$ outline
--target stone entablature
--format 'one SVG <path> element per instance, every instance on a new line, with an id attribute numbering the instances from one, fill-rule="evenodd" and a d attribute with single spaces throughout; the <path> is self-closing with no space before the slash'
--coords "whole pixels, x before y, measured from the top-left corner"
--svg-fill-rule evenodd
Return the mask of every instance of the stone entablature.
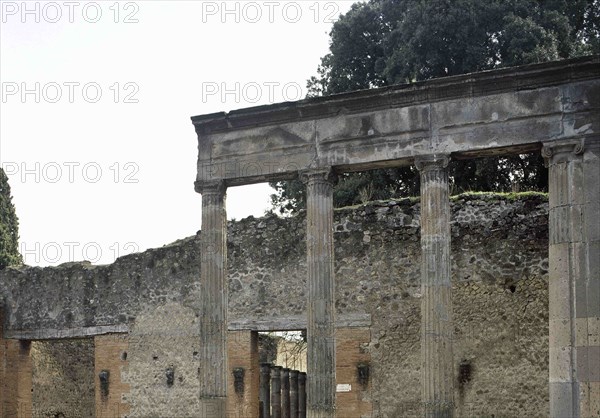
<path id="1" fill-rule="evenodd" d="M 515 153 L 540 149 L 542 142 L 572 138 L 599 137 L 600 57 L 594 56 L 570 60 L 477 73 L 312 99 L 192 117 L 199 138 L 198 183 L 223 178 L 229 186 L 296 177 L 301 170 L 333 168 L 337 171 L 349 171 L 411 164 L 415 156 L 433 154 L 451 154 L 455 159 L 486 155 Z"/>

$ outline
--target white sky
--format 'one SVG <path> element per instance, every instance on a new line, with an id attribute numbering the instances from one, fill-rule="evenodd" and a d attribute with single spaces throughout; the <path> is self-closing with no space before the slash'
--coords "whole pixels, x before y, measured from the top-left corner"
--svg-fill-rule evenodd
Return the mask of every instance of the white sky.
<path id="1" fill-rule="evenodd" d="M 321 56 L 328 52 L 328 33 L 335 18 L 349 9 L 353 1 L 169 1 L 27 2 L 2 0 L 0 27 L 0 162 L 8 175 L 19 220 L 21 249 L 27 265 L 52 265 L 85 259 L 101 264 L 112 262 L 116 256 L 160 246 L 197 233 L 201 223 L 201 196 L 194 192 L 197 140 L 190 116 L 304 98 L 306 79 L 315 74 Z M 270 206 L 269 195 L 273 192 L 266 184 L 228 189 L 227 217 L 240 219 L 250 215 L 259 216 Z"/>

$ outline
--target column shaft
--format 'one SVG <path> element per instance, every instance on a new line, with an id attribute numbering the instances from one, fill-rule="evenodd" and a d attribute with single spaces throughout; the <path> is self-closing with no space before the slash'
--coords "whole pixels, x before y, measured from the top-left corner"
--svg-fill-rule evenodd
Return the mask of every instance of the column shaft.
<path id="1" fill-rule="evenodd" d="M 281 410 L 281 373 L 282 367 L 278 366 L 274 366 L 271 370 L 271 418 L 281 418 L 282 413 Z"/>
<path id="2" fill-rule="evenodd" d="M 290 418 L 290 383 L 289 379 L 290 369 L 288 368 L 283 368 L 281 372 L 281 402 L 282 418 Z"/>
<path id="3" fill-rule="evenodd" d="M 261 414 L 260 418 L 271 418 L 270 408 L 270 399 L 271 387 L 270 383 L 271 375 L 271 363 L 261 363 L 260 368 L 260 387 L 259 394 L 260 410 Z"/>
<path id="4" fill-rule="evenodd" d="M 201 412 L 203 416 L 214 417 L 226 417 L 226 405 L 228 370 L 227 363 L 227 313 L 228 303 L 227 270 L 225 188 L 223 181 L 204 183 L 198 188 L 202 195 L 202 207 L 200 305 L 200 392 Z"/>
<path id="5" fill-rule="evenodd" d="M 594 416 L 600 407 L 600 347 L 598 331 L 600 327 L 600 234 L 599 230 L 600 208 L 600 162 L 599 141 L 560 141 L 546 144 L 542 151 L 547 160 L 549 168 L 549 360 L 550 416 L 555 417 L 569 416 L 573 417 Z"/>
<path id="6" fill-rule="evenodd" d="M 307 188 L 307 259 L 308 281 L 308 322 L 307 335 L 308 339 L 307 360 L 307 412 L 309 418 L 333 418 L 335 406 L 335 346 L 334 283 L 333 222 L 333 184 L 331 180 L 331 171 L 313 171 L 303 175 Z"/>
<path id="7" fill-rule="evenodd" d="M 290 418 L 298 418 L 298 370 L 291 370 L 289 375 L 290 385 Z"/>
<path id="8" fill-rule="evenodd" d="M 306 418 L 306 407 L 307 403 L 306 398 L 306 373 L 300 372 L 298 375 L 298 418 Z"/>
<path id="9" fill-rule="evenodd" d="M 417 159 L 415 163 L 421 174 L 421 246 L 422 250 L 421 273 L 422 282 L 421 323 L 421 380 L 423 408 L 425 417 L 451 417 L 453 413 L 454 374 L 453 369 L 453 330 L 450 262 L 450 213 L 447 170 L 448 158 L 444 156 L 429 156 Z"/>

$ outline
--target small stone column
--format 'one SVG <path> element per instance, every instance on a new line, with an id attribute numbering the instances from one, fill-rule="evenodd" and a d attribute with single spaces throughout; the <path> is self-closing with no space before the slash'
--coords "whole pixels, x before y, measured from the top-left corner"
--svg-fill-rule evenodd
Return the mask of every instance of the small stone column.
<path id="1" fill-rule="evenodd" d="M 290 418 L 298 418 L 298 370 L 290 370 L 289 374 L 290 390 Z"/>
<path id="2" fill-rule="evenodd" d="M 300 372 L 298 375 L 298 418 L 306 418 L 306 373 Z"/>
<path id="3" fill-rule="evenodd" d="M 281 374 L 281 400 L 282 418 L 290 418 L 290 383 L 289 378 L 290 368 L 283 368 Z"/>
<path id="4" fill-rule="evenodd" d="M 281 373 L 282 367 L 278 366 L 273 366 L 271 372 L 271 418 L 281 418 Z"/>
<path id="5" fill-rule="evenodd" d="M 226 417 L 226 402 L 228 378 L 227 351 L 227 317 L 228 301 L 226 236 L 227 232 L 226 219 L 225 196 L 226 188 L 223 181 L 196 183 L 196 191 L 202 194 L 202 207 L 200 301 L 200 411 L 203 416 L 218 418 Z"/>
<path id="6" fill-rule="evenodd" d="M 333 178 L 331 170 L 315 170 L 302 173 L 301 177 L 307 186 L 307 261 L 308 283 L 307 369 L 308 375 L 307 402 L 307 413 L 310 418 L 333 418 L 335 413 L 335 328 L 333 227 Z"/>
<path id="7" fill-rule="evenodd" d="M 450 211 L 447 166 L 450 158 L 441 154 L 416 158 L 415 164 L 421 173 L 421 246 L 422 250 L 421 271 L 421 288 L 422 292 L 421 313 L 421 385 L 424 416 L 433 418 L 452 417 L 454 408 L 453 401 L 454 382 L 453 363 L 453 330 L 450 261 Z"/>
<path id="8" fill-rule="evenodd" d="M 545 144 L 542 152 L 549 168 L 549 357 L 550 417 L 580 417 L 597 416 L 600 410 L 600 345 L 599 341 L 600 317 L 600 141 L 590 139 L 582 140 L 558 141 Z"/>
<path id="9" fill-rule="evenodd" d="M 270 395 L 271 363 L 261 363 L 260 368 L 259 398 L 261 415 L 260 418 L 271 418 L 270 409 Z"/>

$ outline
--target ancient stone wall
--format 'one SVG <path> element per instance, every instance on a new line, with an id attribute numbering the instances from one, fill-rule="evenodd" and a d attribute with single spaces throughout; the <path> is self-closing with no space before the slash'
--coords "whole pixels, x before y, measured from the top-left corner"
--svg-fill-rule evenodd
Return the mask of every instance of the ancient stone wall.
<path id="1" fill-rule="evenodd" d="M 32 394 L 33 416 L 37 417 L 90 418 L 95 417 L 95 403 L 94 394 L 95 390 L 94 373 L 94 344 L 92 338 L 87 339 L 65 340 L 35 341 L 31 343 L 32 373 Z"/>
<path id="2" fill-rule="evenodd" d="M 547 200 L 542 196 L 531 194 L 518 197 L 490 195 L 465 195 L 452 199 L 452 273 L 455 331 L 454 357 L 457 416 L 548 416 L 548 241 Z M 197 411 L 198 363 L 199 235 L 160 248 L 120 258 L 110 266 L 72 264 L 51 268 L 27 267 L 0 271 L 0 293 L 4 298 L 7 335 L 47 338 L 78 333 L 129 332 L 127 364 L 119 374 L 129 391 L 125 398 L 130 408 L 129 416 L 183 414 Z M 335 236 L 336 309 L 339 317 L 357 313 L 370 315 L 370 329 L 363 329 L 358 347 L 347 341 L 352 362 L 369 360 L 369 381 L 361 393 L 342 396 L 369 402 L 352 410 L 379 417 L 418 416 L 420 399 L 420 257 L 419 202 L 407 199 L 335 210 Z M 229 314 L 230 320 L 292 317 L 306 315 L 306 263 L 305 218 L 302 214 L 292 218 L 249 218 L 228 224 Z M 358 379 L 350 366 L 339 379 Z M 174 384 L 167 385 L 166 370 L 174 369 Z"/>

